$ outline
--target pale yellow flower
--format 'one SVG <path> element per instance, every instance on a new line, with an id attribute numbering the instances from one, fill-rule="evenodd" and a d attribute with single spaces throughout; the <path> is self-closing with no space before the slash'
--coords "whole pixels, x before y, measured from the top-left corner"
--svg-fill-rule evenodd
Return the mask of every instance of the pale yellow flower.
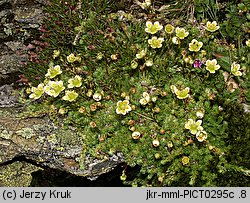
<path id="1" fill-rule="evenodd" d="M 145 0 L 145 3 L 148 8 L 151 4 L 151 0 Z"/>
<path id="2" fill-rule="evenodd" d="M 167 143 L 167 147 L 172 148 L 173 147 L 173 143 L 174 142 L 170 141 Z"/>
<path id="3" fill-rule="evenodd" d="M 148 67 L 151 67 L 153 64 L 153 60 L 149 59 L 145 61 L 145 65 Z"/>
<path id="4" fill-rule="evenodd" d="M 45 93 L 49 95 L 49 96 L 56 97 L 66 88 L 63 85 L 63 81 L 49 81 L 47 85 L 44 88 Z"/>
<path id="5" fill-rule="evenodd" d="M 139 99 L 141 100 L 139 101 L 141 105 L 146 105 L 148 103 L 146 99 L 145 98 L 141 98 L 143 99 Z"/>
<path id="6" fill-rule="evenodd" d="M 194 52 L 198 52 L 201 48 L 203 45 L 203 43 L 198 41 L 195 39 L 194 38 L 191 42 L 190 44 L 189 42 L 189 50 Z"/>
<path id="7" fill-rule="evenodd" d="M 206 63 L 206 69 L 211 73 L 215 73 L 216 70 L 220 69 L 220 65 L 217 64 L 217 60 L 215 59 L 211 60 L 207 60 Z"/>
<path id="8" fill-rule="evenodd" d="M 96 57 L 97 60 L 101 60 L 104 56 L 102 53 L 98 53 Z"/>
<path id="9" fill-rule="evenodd" d="M 29 95 L 29 98 L 34 99 L 36 99 L 34 100 L 38 99 L 43 95 L 44 91 L 44 84 L 40 84 L 36 87 L 32 87 L 31 90 L 32 94 Z"/>
<path id="10" fill-rule="evenodd" d="M 145 9 L 150 7 L 151 5 L 151 0 L 144 0 L 146 1 L 140 4 L 140 5 L 142 9 Z"/>
<path id="11" fill-rule="evenodd" d="M 136 69 L 138 66 L 138 62 L 134 60 L 132 60 L 131 63 L 131 67 L 132 69 Z"/>
<path id="12" fill-rule="evenodd" d="M 54 50 L 53 53 L 53 59 L 57 58 L 60 54 L 60 50 Z"/>
<path id="13" fill-rule="evenodd" d="M 86 108 L 83 106 L 81 106 L 78 111 L 80 113 L 85 113 L 86 112 Z"/>
<path id="14" fill-rule="evenodd" d="M 96 101 L 100 101 L 102 99 L 102 95 L 100 93 L 96 92 L 95 94 L 94 92 L 93 99 Z"/>
<path id="15" fill-rule="evenodd" d="M 28 88 L 24 91 L 28 94 L 31 94 L 32 90 L 31 92 L 31 88 Z"/>
<path id="16" fill-rule="evenodd" d="M 204 111 L 202 110 L 200 110 L 196 112 L 196 116 L 199 118 L 203 118 L 204 116 Z"/>
<path id="17" fill-rule="evenodd" d="M 246 42 L 246 46 L 250 47 L 250 40 L 249 38 Z"/>
<path id="18" fill-rule="evenodd" d="M 235 76 L 242 76 L 242 72 L 240 70 L 240 64 L 238 64 L 234 62 L 231 66 L 231 73 Z"/>
<path id="19" fill-rule="evenodd" d="M 58 112 L 59 114 L 64 115 L 66 112 L 67 114 L 67 109 L 62 107 L 58 110 Z"/>
<path id="20" fill-rule="evenodd" d="M 118 54 L 112 54 L 111 57 L 111 59 L 115 61 L 116 60 L 118 60 Z"/>
<path id="21" fill-rule="evenodd" d="M 190 89 L 189 87 L 184 88 L 186 89 L 179 90 L 176 86 L 172 85 L 171 84 L 170 88 L 173 93 L 175 93 L 175 95 L 176 95 L 178 99 L 184 99 L 189 97 L 189 93 Z"/>
<path id="22" fill-rule="evenodd" d="M 91 89 L 89 89 L 86 94 L 86 96 L 91 97 L 92 97 L 93 94 L 93 90 Z"/>
<path id="23" fill-rule="evenodd" d="M 74 63 L 76 59 L 75 55 L 72 53 L 71 54 L 67 56 L 67 61 L 70 63 Z"/>
<path id="24" fill-rule="evenodd" d="M 211 23 L 209 20 L 206 24 L 206 29 L 211 32 L 214 32 L 220 28 L 219 24 L 218 26 L 216 21 L 214 21 Z"/>
<path id="25" fill-rule="evenodd" d="M 147 92 L 143 92 L 143 98 L 145 98 L 148 102 L 150 100 L 150 96 Z"/>
<path id="26" fill-rule="evenodd" d="M 196 134 L 200 131 L 204 130 L 203 129 L 202 125 L 201 127 L 202 121 L 203 120 L 199 120 L 195 121 L 192 119 L 188 119 L 188 120 L 185 124 L 185 129 L 189 129 L 191 134 L 195 135 Z"/>
<path id="27" fill-rule="evenodd" d="M 180 44 L 180 39 L 177 37 L 173 37 L 172 39 L 172 43 L 175 44 Z"/>
<path id="28" fill-rule="evenodd" d="M 194 62 L 191 56 L 186 56 L 188 57 L 184 56 L 184 62 L 187 63 L 191 64 L 191 66 Z"/>
<path id="29" fill-rule="evenodd" d="M 152 36 L 152 38 L 148 40 L 148 42 L 153 49 L 157 48 L 161 48 L 162 47 L 162 43 L 164 40 L 164 38 L 158 38 L 154 36 L 153 38 Z"/>
<path id="30" fill-rule="evenodd" d="M 82 83 L 82 78 L 78 75 L 75 76 L 75 77 L 68 80 L 68 88 L 81 87 Z"/>
<path id="31" fill-rule="evenodd" d="M 136 53 L 136 58 L 139 59 L 141 59 L 145 57 L 147 52 L 146 48 L 145 50 L 141 50 L 137 55 Z"/>
<path id="32" fill-rule="evenodd" d="M 59 65 L 56 65 L 56 66 L 49 68 L 47 74 L 44 76 L 51 78 L 51 79 L 57 76 L 58 74 L 59 76 L 62 72 L 61 69 Z"/>
<path id="33" fill-rule="evenodd" d="M 81 57 L 79 55 L 75 57 L 75 61 L 79 62 L 80 64 L 81 60 Z"/>
<path id="34" fill-rule="evenodd" d="M 146 26 L 145 30 L 147 33 L 154 34 L 161 30 L 163 28 L 162 24 L 161 26 L 160 24 L 157 20 L 153 25 L 152 22 L 148 21 L 146 22 Z"/>
<path id="35" fill-rule="evenodd" d="M 129 102 L 128 100 L 124 100 L 122 101 L 118 101 L 117 104 L 116 113 L 119 114 L 126 115 L 128 112 L 132 110 L 131 105 L 130 107 Z"/>
<path id="36" fill-rule="evenodd" d="M 140 99 L 139 103 L 140 101 L 140 104 L 145 105 L 150 101 L 150 96 L 147 92 L 143 92 L 143 97 L 144 98 Z"/>
<path id="37" fill-rule="evenodd" d="M 78 93 L 77 93 L 74 91 L 66 91 L 65 93 L 65 97 L 64 95 L 62 99 L 66 101 L 72 102 L 73 101 L 78 97 Z"/>
<path id="38" fill-rule="evenodd" d="M 200 142 L 202 142 L 206 140 L 207 138 L 207 133 L 204 131 L 199 131 L 196 135 L 197 140 Z"/>
<path id="39" fill-rule="evenodd" d="M 177 89 L 178 90 L 175 85 L 171 85 L 170 88 L 172 93 L 176 93 Z"/>
<path id="40" fill-rule="evenodd" d="M 156 103 L 155 102 L 157 101 L 158 97 L 156 96 L 154 96 L 151 98 L 152 102 Z"/>
<path id="41" fill-rule="evenodd" d="M 189 32 L 187 31 L 183 28 L 176 27 L 178 28 L 175 29 L 176 35 L 179 39 L 183 39 L 189 35 Z"/>
<path id="42" fill-rule="evenodd" d="M 126 92 L 122 92 L 121 95 L 122 98 L 124 98 L 128 95 L 127 94 Z"/>

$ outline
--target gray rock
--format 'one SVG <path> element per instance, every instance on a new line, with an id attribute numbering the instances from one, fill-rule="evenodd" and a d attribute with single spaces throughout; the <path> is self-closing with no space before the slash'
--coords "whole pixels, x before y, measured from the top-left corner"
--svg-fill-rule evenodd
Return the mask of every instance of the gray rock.
<path id="1" fill-rule="evenodd" d="M 43 16 L 42 9 L 34 8 L 29 8 L 23 7 L 25 8 L 18 8 L 14 10 L 15 18 L 14 16 L 15 21 L 19 22 L 19 23 L 36 24 L 41 24 L 42 22 Z"/>
<path id="2" fill-rule="evenodd" d="M 10 13 L 11 15 L 11 10 L 8 9 L 0 11 L 0 17 L 2 25 L 3 23 L 7 23 L 4 21 L 2 23 L 2 18 L 6 18 Z"/>
<path id="3" fill-rule="evenodd" d="M 15 96 L 13 92 L 14 92 L 14 90 L 12 86 L 8 85 L 4 85 L 0 87 L 0 108 L 9 107 L 7 108 L 12 107 L 14 107 L 18 105 L 18 100 L 16 96 Z"/>
<path id="4" fill-rule="evenodd" d="M 20 68 L 23 67 L 23 62 L 27 61 L 27 58 L 23 55 L 9 54 L 11 55 L 6 55 L 0 56 L 0 74 L 5 75 L 19 72 Z"/>
<path id="5" fill-rule="evenodd" d="M 14 52 L 20 49 L 24 49 L 26 47 L 21 43 L 23 42 L 17 41 L 11 41 L 3 43 L 12 51 Z"/>
<path id="6" fill-rule="evenodd" d="M 1 0 L 0 3 L 1 8 L 7 9 L 6 8 L 6 7 L 10 7 L 11 5 L 11 1 L 9 0 Z"/>
<path id="7" fill-rule="evenodd" d="M 118 165 L 124 161 L 121 154 L 110 156 L 107 155 L 103 160 L 96 159 L 90 156 L 85 156 L 81 145 L 84 143 L 84 138 L 79 131 L 72 129 L 70 131 L 66 130 L 61 127 L 53 125 L 46 117 L 43 118 L 27 116 L 12 109 L 6 110 L 0 110 L 0 165 L 7 163 L 15 157 L 23 156 L 27 159 L 37 163 L 38 166 L 43 167 L 48 167 L 68 172 L 80 176 L 88 177 L 88 178 L 93 179 L 114 169 Z M 71 137 L 66 141 L 61 141 L 61 134 L 67 134 Z"/>

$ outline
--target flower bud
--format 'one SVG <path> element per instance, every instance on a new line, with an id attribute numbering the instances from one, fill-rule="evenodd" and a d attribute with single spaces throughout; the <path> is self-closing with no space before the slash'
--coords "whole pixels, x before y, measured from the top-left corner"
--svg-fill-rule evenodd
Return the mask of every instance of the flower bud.
<path id="1" fill-rule="evenodd" d="M 152 143 L 154 147 L 158 147 L 160 144 L 159 140 L 155 139 L 155 141 L 154 139 Z"/>
<path id="2" fill-rule="evenodd" d="M 96 127 L 96 123 L 93 121 L 91 121 L 89 125 L 90 125 L 91 128 L 95 128 Z"/>
<path id="3" fill-rule="evenodd" d="M 141 132 L 136 131 L 132 133 L 132 138 L 135 140 L 139 139 L 141 134 L 139 133 Z"/>

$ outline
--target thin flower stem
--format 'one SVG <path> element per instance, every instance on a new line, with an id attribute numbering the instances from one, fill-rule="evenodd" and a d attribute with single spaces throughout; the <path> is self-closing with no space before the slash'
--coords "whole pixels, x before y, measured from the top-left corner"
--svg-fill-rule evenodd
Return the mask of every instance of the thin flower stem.
<path id="1" fill-rule="evenodd" d="M 132 113 L 134 113 L 145 118 L 150 120 L 155 121 L 154 119 L 139 113 L 135 112 Z"/>

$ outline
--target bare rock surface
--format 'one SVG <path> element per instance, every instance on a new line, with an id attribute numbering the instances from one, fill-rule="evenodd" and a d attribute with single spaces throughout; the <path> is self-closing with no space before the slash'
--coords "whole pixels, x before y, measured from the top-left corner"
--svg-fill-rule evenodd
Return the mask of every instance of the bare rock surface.
<path id="1" fill-rule="evenodd" d="M 44 16 L 42 7 L 47 2 L 43 1 L 19 0 L 1 0 L 0 3 L 0 85 L 6 84 L 10 84 L 14 82 L 18 79 L 18 75 L 24 66 L 28 59 L 26 46 L 34 39 L 33 33 L 39 30 Z"/>
<path id="2" fill-rule="evenodd" d="M 18 103 L 18 99 L 16 95 L 14 95 L 14 90 L 12 86 L 10 85 L 4 85 L 0 87 L 0 107 L 4 108 L 5 107 L 14 107 L 19 105 Z"/>

